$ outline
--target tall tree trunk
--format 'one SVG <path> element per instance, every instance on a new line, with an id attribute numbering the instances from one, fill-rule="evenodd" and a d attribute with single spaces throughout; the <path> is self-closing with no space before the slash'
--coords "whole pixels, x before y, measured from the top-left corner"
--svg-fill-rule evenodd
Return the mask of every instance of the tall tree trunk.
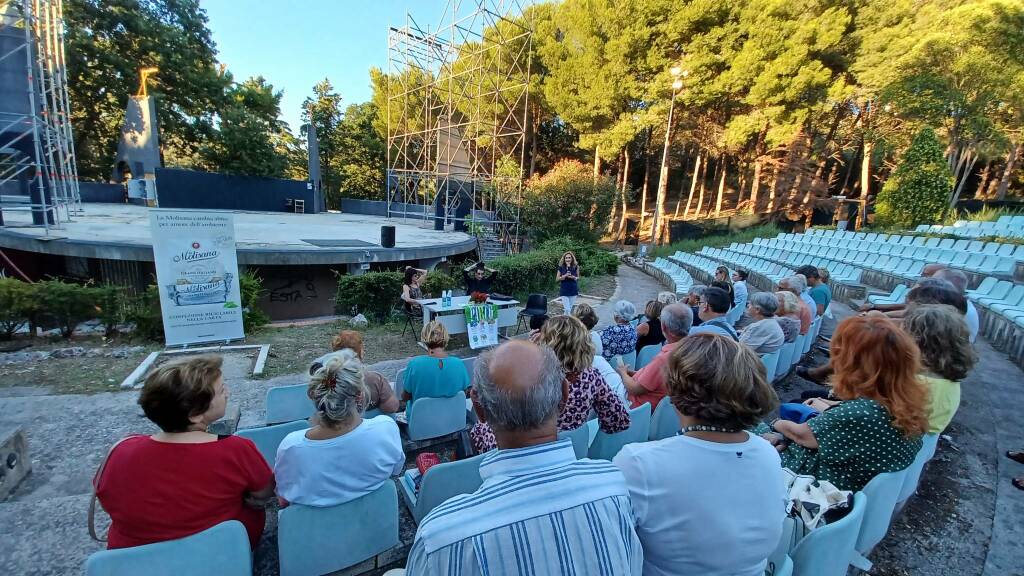
<path id="1" fill-rule="evenodd" d="M 698 198 L 698 202 L 695 214 L 699 220 L 701 214 L 704 201 L 706 187 L 707 165 L 710 162 L 705 162 L 700 175 Z"/>
<path id="2" fill-rule="evenodd" d="M 683 215 L 683 219 L 686 220 L 689 214 L 695 190 L 696 190 L 699 174 L 702 169 L 703 151 L 698 147 L 690 184 L 690 188 L 685 209 Z"/>
<path id="3" fill-rule="evenodd" d="M 628 202 L 629 180 L 630 162 L 631 154 L 627 145 L 625 152 L 625 164 L 623 172 L 623 176 L 622 185 L 620 190 L 621 212 L 621 218 L 619 224 L 619 229 L 616 235 L 616 239 L 625 238 L 625 234 L 628 214 Z"/>
<path id="4" fill-rule="evenodd" d="M 722 166 L 720 172 L 721 173 L 717 192 L 717 196 L 715 208 L 715 218 L 718 218 L 720 215 L 723 198 L 725 184 L 727 172 L 727 157 L 723 154 L 720 158 Z"/>
<path id="5" fill-rule="evenodd" d="M 871 169 L 870 164 L 873 151 L 874 143 L 866 139 L 863 144 L 863 156 L 861 168 L 861 189 L 859 203 L 860 204 L 857 224 L 855 229 L 859 229 L 867 224 L 867 206 L 870 189 L 870 183 Z"/>
<path id="6" fill-rule="evenodd" d="M 743 195 L 746 189 L 746 185 L 747 171 L 744 166 L 740 165 L 739 167 L 739 172 L 740 176 L 739 180 L 737 198 L 735 207 L 738 212 L 743 199 Z"/>
<path id="7" fill-rule="evenodd" d="M 975 195 L 976 199 L 986 199 L 985 192 L 986 188 L 991 177 L 992 162 L 990 160 L 986 162 L 984 167 L 981 172 L 979 182 L 976 188 Z"/>
<path id="8" fill-rule="evenodd" d="M 963 189 L 976 163 L 978 155 L 974 150 L 970 150 L 963 156 L 969 156 L 969 158 L 965 164 L 965 169 L 963 174 L 955 189 L 955 190 L 950 200 L 950 209 L 955 210 L 957 204 Z"/>
<path id="9" fill-rule="evenodd" d="M 638 235 L 642 234 L 642 230 L 645 223 L 650 171 L 650 152 L 645 148 L 645 158 L 644 175 L 641 199 L 641 206 L 639 218 Z"/>
<path id="10" fill-rule="evenodd" d="M 1013 145 L 1007 157 L 1006 165 L 996 190 L 995 196 L 997 200 L 1005 200 L 1008 190 L 1009 182 L 1015 167 L 1018 158 L 1021 154 L 1024 143 L 1024 139 Z"/>
<path id="11" fill-rule="evenodd" d="M 615 228 L 618 204 L 617 199 L 613 199 L 611 212 L 608 223 L 607 229 L 607 233 L 611 234 Z M 620 152 L 619 160 L 618 164 L 619 168 L 619 172 L 616 177 L 616 190 L 620 191 L 622 187 L 622 181 L 624 177 L 623 164 L 624 166 L 624 152 Z"/>
<path id="12" fill-rule="evenodd" d="M 774 163 L 772 174 L 769 185 L 769 200 L 766 212 L 770 214 L 775 211 L 775 202 L 777 193 L 777 189 L 779 173 L 779 163 Z"/>
<path id="13" fill-rule="evenodd" d="M 847 163 L 846 170 L 843 183 L 840 189 L 841 190 L 841 194 L 850 197 L 849 189 L 850 181 L 854 167 L 860 163 L 860 161 L 863 149 L 863 142 L 858 147 L 856 152 L 851 162 Z"/>
<path id="14" fill-rule="evenodd" d="M 539 130 L 539 114 L 535 105 L 534 109 L 533 120 L 531 123 L 531 145 L 530 160 L 527 178 L 533 177 L 536 167 L 536 159 L 538 151 L 537 135 Z"/>
<path id="15" fill-rule="evenodd" d="M 757 205 L 763 161 L 760 157 L 755 160 L 751 186 L 750 198 L 750 202 L 752 213 L 757 214 Z"/>
<path id="16" fill-rule="evenodd" d="M 595 183 L 596 183 L 600 175 L 601 160 L 600 159 L 600 145 L 595 145 L 595 153 L 593 173 L 593 179 Z"/>
<path id="17" fill-rule="evenodd" d="M 667 220 L 667 212 L 668 179 L 669 173 L 668 158 L 662 158 L 662 164 L 659 174 L 659 178 L 655 204 L 655 213 L 653 218 L 651 242 L 656 245 L 661 243 L 663 233 L 666 228 L 665 223 Z"/>

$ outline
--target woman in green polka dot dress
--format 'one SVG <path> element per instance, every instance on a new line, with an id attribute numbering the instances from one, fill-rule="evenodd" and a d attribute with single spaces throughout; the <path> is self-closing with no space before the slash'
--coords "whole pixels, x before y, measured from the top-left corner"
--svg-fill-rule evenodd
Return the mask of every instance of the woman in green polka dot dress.
<path id="1" fill-rule="evenodd" d="M 877 474 L 902 470 L 910 465 L 921 447 L 921 437 L 928 425 L 928 391 L 918 376 L 920 369 L 919 351 L 914 341 L 890 320 L 880 315 L 848 318 L 837 327 L 831 345 L 833 395 L 841 400 L 804 424 L 781 420 L 755 430 L 779 448 L 783 466 L 799 474 L 811 475 L 820 480 L 827 480 L 842 490 L 860 491 Z"/>

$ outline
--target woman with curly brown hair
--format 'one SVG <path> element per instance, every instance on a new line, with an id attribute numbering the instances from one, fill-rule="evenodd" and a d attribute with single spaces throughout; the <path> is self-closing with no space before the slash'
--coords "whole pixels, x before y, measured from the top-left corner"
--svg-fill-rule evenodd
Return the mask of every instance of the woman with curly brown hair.
<path id="1" fill-rule="evenodd" d="M 931 400 L 929 418 L 928 433 L 939 434 L 946 428 L 958 409 L 960 402 L 960 382 L 974 366 L 977 356 L 970 342 L 970 333 L 963 316 L 952 306 L 936 304 L 910 306 L 903 320 L 903 329 L 915 340 L 921 353 L 922 369 L 921 377 L 929 388 Z"/>
<path id="2" fill-rule="evenodd" d="M 912 338 L 889 319 L 879 315 L 848 318 L 839 324 L 832 339 L 831 351 L 833 395 L 841 401 L 828 407 L 818 416 L 803 424 L 778 419 L 769 427 L 761 426 L 758 430 L 780 450 L 783 465 L 796 473 L 812 475 L 819 480 L 826 480 L 843 490 L 860 491 L 876 474 L 902 470 L 911 464 L 921 447 L 921 435 L 928 430 L 928 389 L 918 376 L 921 365 L 919 351 Z"/>
<path id="3" fill-rule="evenodd" d="M 785 510 L 786 494 L 778 454 L 768 442 L 746 431 L 777 406 L 778 398 L 768 382 L 762 361 L 747 347 L 719 334 L 701 334 L 683 338 L 667 360 L 667 380 L 671 401 L 679 415 L 682 433 L 664 440 L 626 445 L 612 461 L 623 472 L 630 495 L 638 535 L 644 548 L 644 574 L 723 574 L 753 576 L 764 575 L 766 560 L 779 542 Z"/>
<path id="4" fill-rule="evenodd" d="M 558 429 L 564 431 L 575 430 L 586 423 L 592 410 L 596 412 L 600 429 L 608 433 L 622 432 L 630 426 L 630 418 L 626 406 L 605 381 L 598 370 L 593 365 L 594 349 L 587 330 L 581 321 L 571 316 L 561 315 L 550 318 L 542 327 L 537 344 L 551 348 L 561 363 L 568 385 L 569 394 L 558 416 Z M 487 423 L 477 423 L 471 430 L 470 435 L 477 454 L 497 447 L 493 432 Z"/>

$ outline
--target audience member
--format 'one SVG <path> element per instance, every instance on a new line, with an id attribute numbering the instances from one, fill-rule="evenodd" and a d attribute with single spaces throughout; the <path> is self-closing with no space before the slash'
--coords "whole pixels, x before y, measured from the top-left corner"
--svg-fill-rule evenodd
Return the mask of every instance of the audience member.
<path id="1" fill-rule="evenodd" d="M 664 305 L 675 303 L 679 300 L 677 296 L 674 292 L 668 291 L 659 292 L 656 300 Z"/>
<path id="2" fill-rule="evenodd" d="M 816 316 L 821 316 L 831 303 L 832 297 L 831 290 L 827 284 L 821 279 L 819 271 L 816 267 L 809 265 L 805 265 L 797 268 L 796 273 L 805 277 L 809 287 L 807 293 L 814 304 Z"/>
<path id="3" fill-rule="evenodd" d="M 779 307 L 776 316 L 776 320 L 782 329 L 786 343 L 794 342 L 800 334 L 799 300 L 795 295 L 788 291 L 780 291 L 775 293 Z"/>
<path id="4" fill-rule="evenodd" d="M 624 300 L 619 300 L 614 307 L 613 325 L 606 328 L 601 332 L 602 348 L 602 353 L 607 360 L 611 360 L 615 356 L 624 356 L 635 352 L 637 337 L 637 332 L 631 321 L 637 313 L 635 307 L 631 302 Z"/>
<path id="5" fill-rule="evenodd" d="M 728 293 L 730 300 L 730 309 L 735 305 L 735 291 L 729 270 L 726 266 L 719 266 L 716 270 L 714 280 L 711 285 L 724 289 Z"/>
<path id="6" fill-rule="evenodd" d="M 819 480 L 826 480 L 843 490 L 859 491 L 878 473 L 901 471 L 912 463 L 921 446 L 921 436 L 928 428 L 928 390 L 918 376 L 920 369 L 920 356 L 915 342 L 892 321 L 880 315 L 849 317 L 839 324 L 832 338 L 833 395 L 841 401 L 803 424 L 777 419 L 770 428 L 762 425 L 757 429 L 780 450 L 783 465 L 798 474 L 812 475 Z"/>
<path id="7" fill-rule="evenodd" d="M 498 449 L 484 456 L 478 469 L 484 484 L 475 493 L 453 497 L 432 510 L 420 524 L 408 558 L 407 575 L 414 576 L 453 574 L 468 576 L 523 574 L 592 574 L 641 575 L 643 562 L 643 550 L 633 527 L 633 516 L 623 476 L 610 462 L 576 459 L 571 440 L 557 440 L 559 406 L 568 396 L 563 371 L 553 351 L 515 339 L 482 356 L 476 361 L 472 394 L 474 408 L 482 422 L 486 422 L 494 432 Z"/>
<path id="8" fill-rule="evenodd" d="M 401 299 L 404 303 L 405 309 L 407 313 L 419 313 L 421 306 L 417 300 L 423 299 L 423 294 L 420 285 L 423 278 L 426 274 L 426 270 L 410 267 L 406 267 L 404 271 L 404 275 Z"/>
<path id="9" fill-rule="evenodd" d="M 558 414 L 558 430 L 569 431 L 584 426 L 592 411 L 596 413 L 600 429 L 608 433 L 615 433 L 628 429 L 630 422 L 629 414 L 620 397 L 610 388 L 596 368 L 592 365 L 594 354 L 585 326 L 575 317 L 562 315 L 551 318 L 542 329 L 537 343 L 552 349 L 561 364 L 568 386 L 568 398 Z M 470 435 L 476 452 L 479 453 L 494 449 L 497 445 L 493 430 L 485 421 L 473 426 Z"/>
<path id="10" fill-rule="evenodd" d="M 590 338 L 595 350 L 595 355 L 603 357 L 603 346 L 600 333 L 594 330 L 599 320 L 597 314 L 589 304 L 581 303 L 573 307 L 570 314 L 582 322 L 589 332 Z"/>
<path id="11" fill-rule="evenodd" d="M 734 303 L 727 317 L 734 326 L 741 325 L 745 323 L 744 313 L 745 314 L 749 297 L 747 283 L 748 271 L 741 269 L 737 269 L 731 277 L 734 294 Z"/>
<path id="12" fill-rule="evenodd" d="M 308 394 L 316 407 L 315 425 L 309 429 L 292 432 L 284 438 L 278 448 L 274 473 L 277 483 L 277 494 L 282 503 L 327 507 L 345 503 L 370 493 L 403 471 L 405 459 L 398 427 L 393 418 L 383 415 L 368 419 L 362 417 L 368 395 L 364 382 L 363 366 L 353 349 L 344 349 L 328 358 L 310 378 Z"/>
<path id="13" fill-rule="evenodd" d="M 958 409 L 960 402 L 960 382 L 973 367 L 977 357 L 969 339 L 969 332 L 963 316 L 950 306 L 935 304 L 911 306 L 903 320 L 903 328 L 915 341 L 920 351 L 923 371 L 921 375 L 930 390 L 930 407 L 928 433 L 939 434 L 946 428 Z"/>
<path id="14" fill-rule="evenodd" d="M 637 326 L 636 331 L 638 336 L 635 348 L 638 353 L 644 346 L 651 345 L 660 345 L 664 343 L 665 339 L 661 329 L 660 320 L 660 314 L 665 305 L 657 301 L 651 301 L 647 303 L 644 313 L 645 320 Z"/>
<path id="15" fill-rule="evenodd" d="M 870 302 L 866 302 L 859 307 L 859 311 L 864 312 L 875 310 L 884 313 L 892 318 L 900 318 L 906 306 L 905 301 L 901 303 L 891 304 L 875 304 Z M 934 263 L 930 263 L 925 265 L 922 269 L 921 275 L 915 284 L 916 285 L 926 278 L 931 278 L 938 272 L 946 268 L 946 264 Z"/>
<path id="16" fill-rule="evenodd" d="M 966 311 L 964 319 L 969 330 L 969 339 L 972 344 L 976 341 L 980 328 L 980 320 L 978 312 L 971 300 L 966 297 L 966 292 L 968 280 L 964 272 L 954 269 L 944 268 L 935 272 L 934 277 L 943 280 L 948 281 L 959 294 L 965 297 L 966 307 Z"/>
<path id="17" fill-rule="evenodd" d="M 714 333 L 726 336 L 738 341 L 739 335 L 725 317 L 729 309 L 729 297 L 724 289 L 713 286 L 706 289 L 702 297 L 698 314 L 701 320 L 700 325 L 692 328 L 689 333 L 695 334 Z"/>
<path id="18" fill-rule="evenodd" d="M 463 269 L 462 273 L 466 294 L 470 295 L 476 292 L 490 294 L 492 289 L 493 283 L 498 279 L 498 272 L 489 268 L 482 261 Z"/>
<path id="19" fill-rule="evenodd" d="M 815 317 L 815 306 L 809 305 L 803 296 L 806 289 L 806 279 L 800 275 L 794 275 L 782 279 L 778 283 L 779 291 L 787 291 L 797 297 L 799 306 L 798 315 L 800 322 L 800 335 L 804 335 L 808 333 L 809 328 Z"/>
<path id="20" fill-rule="evenodd" d="M 747 309 L 747 314 L 753 322 L 746 327 L 740 335 L 739 342 L 749 346 L 756 354 L 769 354 L 781 349 L 785 341 L 785 335 L 775 317 L 778 306 L 778 301 L 772 293 L 764 292 L 759 292 L 751 296 Z"/>
<path id="21" fill-rule="evenodd" d="M 692 326 L 696 327 L 701 324 L 701 320 L 699 316 L 699 308 L 702 296 L 707 288 L 707 286 L 697 284 L 699 285 L 692 285 L 686 297 L 685 302 L 691 309 L 691 311 L 693 322 Z"/>
<path id="22" fill-rule="evenodd" d="M 426 323 L 421 332 L 421 340 L 427 348 L 427 354 L 412 358 L 407 364 L 404 381 L 403 400 L 407 401 L 406 414 L 416 400 L 427 397 L 434 398 L 449 398 L 470 387 L 469 376 L 462 360 L 456 357 L 450 357 L 446 350 L 449 340 L 447 329 L 437 321 Z"/>
<path id="23" fill-rule="evenodd" d="M 238 520 L 245 526 L 252 547 L 258 543 L 265 524 L 264 501 L 274 495 L 274 479 L 272 471 L 251 441 L 238 436 L 219 437 L 207 432 L 207 426 L 224 416 L 229 394 L 222 377 L 220 356 L 200 356 L 194 358 L 172 361 L 158 367 L 147 376 L 138 401 L 144 413 L 161 431 L 151 436 L 139 435 L 126 437 L 112 448 L 93 481 L 98 499 L 111 519 L 107 548 L 123 548 L 182 538 L 202 531 L 227 520 Z"/>
<path id="24" fill-rule="evenodd" d="M 650 403 L 653 409 L 668 392 L 665 380 L 665 366 L 669 356 L 683 338 L 689 333 L 692 321 L 690 310 L 687 306 L 677 303 L 663 308 L 660 316 L 663 332 L 666 338 L 666 343 L 654 358 L 645 366 L 635 372 L 623 365 L 617 367 L 633 408 L 640 406 L 645 403 Z"/>
<path id="25" fill-rule="evenodd" d="M 382 413 L 389 414 L 397 412 L 400 407 L 400 402 L 391 384 L 386 377 L 379 372 L 363 370 L 363 381 L 366 388 L 366 394 L 364 410 L 368 411 L 375 409 Z M 364 357 L 363 338 L 361 333 L 353 330 L 343 330 L 332 339 L 332 352 L 320 357 L 313 361 L 309 370 L 311 376 L 321 367 L 325 365 L 328 359 L 345 350 L 353 350 L 361 363 Z"/>
<path id="26" fill-rule="evenodd" d="M 703 574 L 758 576 L 764 575 L 768 558 L 780 540 L 788 495 L 780 471 L 780 456 L 766 440 L 745 431 L 778 406 L 778 398 L 768 383 L 762 361 L 748 349 L 720 335 L 706 334 L 684 338 L 667 361 L 667 380 L 671 400 L 679 414 L 681 434 L 659 441 L 626 445 L 613 460 L 625 476 L 639 537 L 644 549 L 644 575 Z"/>

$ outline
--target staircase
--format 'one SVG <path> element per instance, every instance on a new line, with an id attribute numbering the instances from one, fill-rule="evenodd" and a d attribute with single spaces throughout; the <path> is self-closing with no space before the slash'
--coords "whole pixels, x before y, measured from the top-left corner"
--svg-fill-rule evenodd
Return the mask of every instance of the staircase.
<path id="1" fill-rule="evenodd" d="M 487 231 L 477 236 L 477 250 L 480 260 L 486 263 L 507 255 L 506 248 L 498 236 L 491 231 Z"/>

